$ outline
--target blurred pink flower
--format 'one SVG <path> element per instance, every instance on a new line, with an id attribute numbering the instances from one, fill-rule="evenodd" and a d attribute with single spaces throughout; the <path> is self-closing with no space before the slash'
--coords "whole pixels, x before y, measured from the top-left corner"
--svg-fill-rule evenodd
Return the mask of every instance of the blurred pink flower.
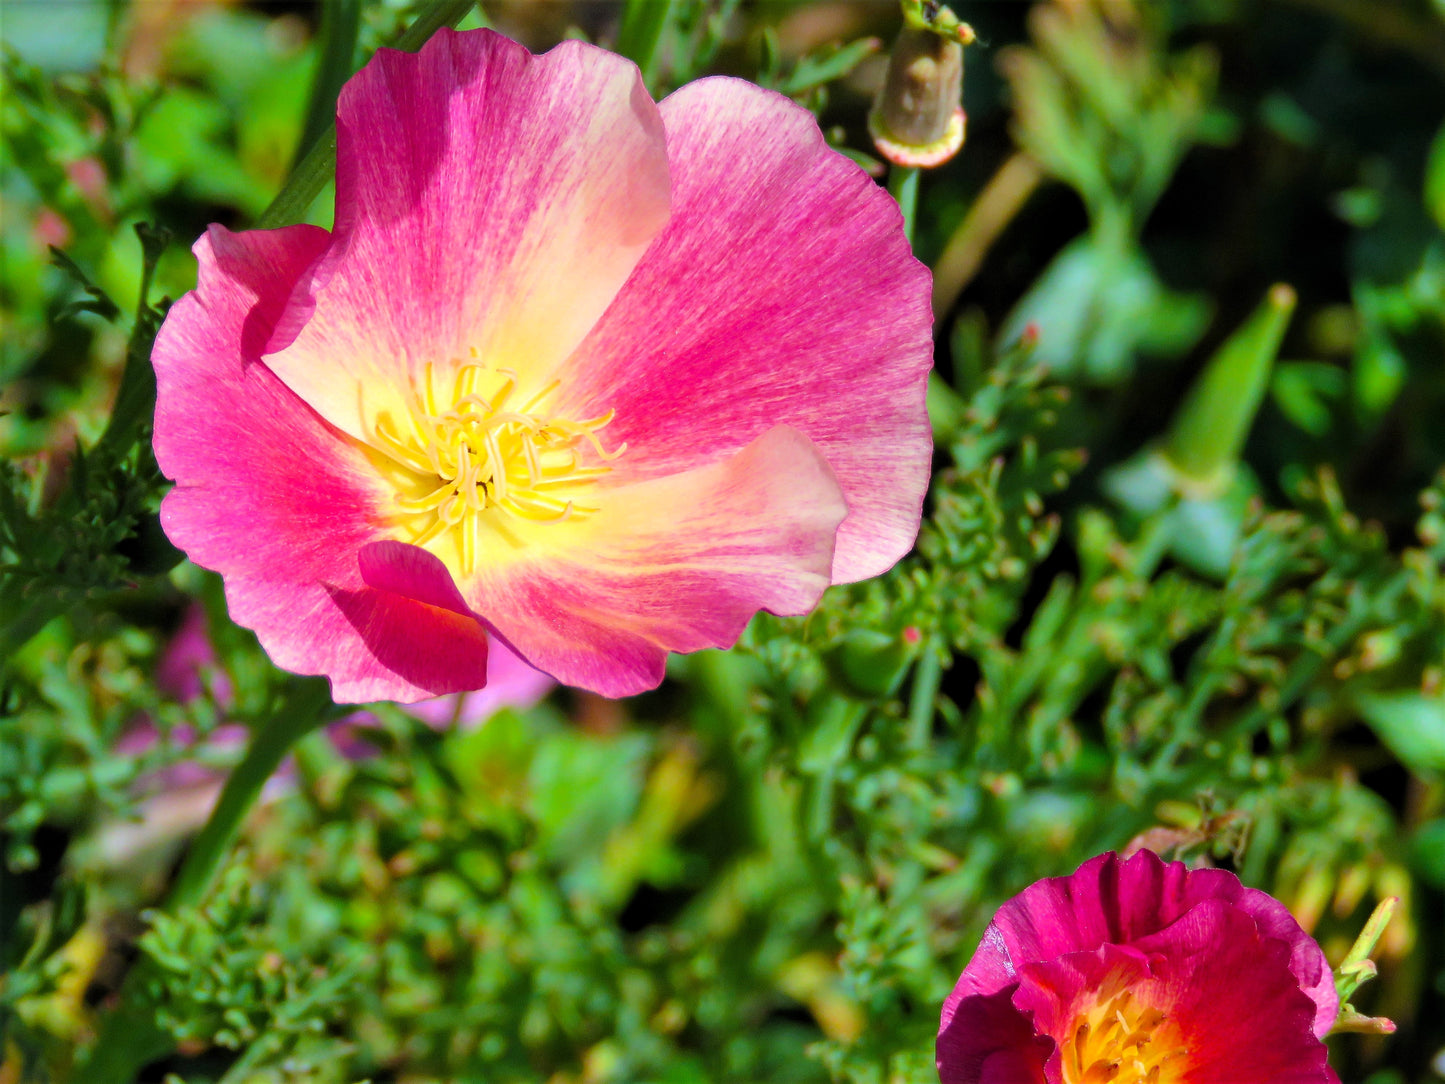
<path id="1" fill-rule="evenodd" d="M 488 633 L 558 680 L 615 697 L 659 683 L 667 652 L 731 645 L 754 612 L 806 613 L 828 585 L 878 575 L 912 547 L 929 474 L 931 442 L 924 400 L 931 355 L 928 271 L 912 257 L 895 204 L 857 167 L 827 146 L 811 114 L 780 95 L 732 78 L 703 79 L 654 104 L 630 61 L 572 40 L 539 57 L 491 31 L 441 32 L 416 55 L 382 50 L 341 92 L 335 232 L 304 226 L 236 234 L 215 225 L 198 243 L 199 287 L 173 307 L 157 341 L 156 456 L 176 485 L 161 510 L 166 532 L 195 562 L 223 574 L 230 611 L 284 668 L 329 677 L 338 701 L 411 700 L 484 686 Z"/>
<path id="2" fill-rule="evenodd" d="M 528 708 L 538 703 L 556 683 L 548 676 L 530 667 L 502 645 L 493 645 L 487 658 L 488 684 L 483 690 L 434 698 L 407 705 L 406 712 L 437 729 L 455 725 L 464 729 L 479 726 L 504 707 Z M 204 611 L 193 605 L 156 663 L 155 680 L 158 690 L 177 701 L 186 702 L 209 690 L 221 710 L 230 706 L 232 695 L 229 679 L 219 665 L 207 632 Z M 220 772 L 196 759 L 175 764 L 142 780 L 141 790 L 154 793 L 171 792 L 197 786 L 217 787 L 223 779 Z M 339 751 L 355 760 L 374 751 L 359 730 L 377 723 L 374 716 L 362 710 L 331 723 L 327 733 Z M 116 743 L 116 753 L 134 757 L 155 746 L 161 738 L 153 722 L 144 718 L 131 727 Z M 216 749 L 242 746 L 250 736 L 250 729 L 243 724 L 224 723 L 205 734 L 205 746 Z M 188 746 L 196 743 L 196 735 L 188 728 L 172 728 L 168 738 L 173 744 Z M 280 776 L 289 774 L 284 766 Z"/>
<path id="3" fill-rule="evenodd" d="M 1040 880 L 1001 906 L 943 1008 L 936 1061 L 942 1084 L 1270 1084 L 1337 1083 L 1321 1039 L 1334 1023 L 1339 1005 L 1325 954 L 1278 901 L 1224 871 L 1164 863 L 1153 852 L 1141 851 L 1126 860 L 1110 853 L 1088 860 L 1074 875 Z"/>
<path id="4" fill-rule="evenodd" d="M 195 832 L 209 817 L 225 781 L 225 772 L 200 757 L 201 750 L 232 751 L 236 758 L 252 732 L 243 724 L 225 723 L 199 738 L 187 728 L 174 727 L 166 737 L 173 745 L 194 747 L 198 756 L 140 776 L 135 789 L 141 800 L 138 820 L 109 823 L 101 834 L 100 849 L 115 866 L 124 866 L 140 855 Z M 488 684 L 484 690 L 435 698 L 408 705 L 406 712 L 437 729 L 454 725 L 464 729 L 478 727 L 504 707 L 528 708 L 540 701 L 556 682 L 525 663 L 502 645 L 494 645 L 487 658 Z M 201 606 L 192 606 L 156 664 L 155 681 L 161 692 L 182 703 L 209 691 L 223 711 L 231 703 L 231 683 L 217 662 Z M 357 760 L 376 752 L 361 731 L 377 722 L 369 712 L 358 711 L 329 725 L 328 736 L 341 755 Z M 115 744 L 116 754 L 137 758 L 156 746 L 162 737 L 153 721 L 143 717 L 132 725 Z M 277 798 L 295 784 L 294 763 L 288 758 L 268 781 L 262 797 Z"/>

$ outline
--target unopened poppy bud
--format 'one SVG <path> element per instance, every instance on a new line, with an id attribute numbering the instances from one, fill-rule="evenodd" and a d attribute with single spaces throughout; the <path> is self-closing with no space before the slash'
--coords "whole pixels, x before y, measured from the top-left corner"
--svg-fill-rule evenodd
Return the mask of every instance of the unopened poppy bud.
<path id="1" fill-rule="evenodd" d="M 833 675 L 850 691 L 866 696 L 888 696 L 896 692 L 905 674 L 918 655 L 917 644 L 921 638 L 914 629 L 915 638 L 893 635 L 871 629 L 855 629 L 844 635 L 840 642 L 824 655 L 824 661 Z"/>
<path id="2" fill-rule="evenodd" d="M 973 36 L 966 28 L 946 34 L 909 23 L 900 33 L 891 52 L 886 80 L 869 115 L 869 130 L 881 155 L 898 166 L 935 167 L 950 159 L 962 146 L 965 133 L 965 114 L 960 104 L 963 78 L 963 47 Z"/>

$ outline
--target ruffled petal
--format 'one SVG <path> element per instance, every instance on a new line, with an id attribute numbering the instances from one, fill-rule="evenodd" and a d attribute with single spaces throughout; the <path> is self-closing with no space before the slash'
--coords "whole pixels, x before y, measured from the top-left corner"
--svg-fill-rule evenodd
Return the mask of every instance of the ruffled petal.
<path id="1" fill-rule="evenodd" d="M 358 563 L 362 579 L 369 587 L 398 594 L 463 616 L 475 618 L 456 586 L 448 569 L 436 556 L 421 548 L 394 540 L 371 542 L 362 547 L 358 555 Z"/>
<path id="2" fill-rule="evenodd" d="M 1232 873 L 1213 869 L 1190 870 L 1179 862 L 1165 864 L 1154 852 L 1141 851 L 1125 860 L 1110 852 L 1089 860 L 1073 875 L 1041 880 L 1001 906 L 962 980 L 970 992 L 990 992 L 1013 980 L 1019 966 L 1077 951 L 1091 951 L 1104 943 L 1129 944 L 1169 926 L 1205 900 L 1223 900 L 1253 917 L 1265 936 L 1277 938 L 1290 948 L 1290 968 L 1300 986 L 1316 1004 L 1314 1032 L 1322 1037 L 1332 1026 L 1338 1011 L 1338 999 L 1324 953 L 1281 903 L 1262 891 L 1245 887 Z"/>
<path id="3" fill-rule="evenodd" d="M 363 546 L 386 536 L 379 511 L 386 497 L 363 451 L 295 396 L 258 358 L 293 285 L 327 243 L 325 232 L 301 225 L 284 230 L 234 234 L 215 226 L 194 249 L 201 266 L 198 289 L 175 303 L 159 335 L 153 356 L 158 388 L 154 443 L 160 468 L 178 483 L 161 505 L 166 534 L 198 564 L 223 573 L 232 619 L 255 630 L 274 662 L 288 670 L 330 676 L 336 700 L 413 699 L 478 687 L 485 682 L 486 634 L 476 621 L 364 584 L 356 557 Z"/>
<path id="4" fill-rule="evenodd" d="M 1314 1030 L 1315 1002 L 1299 985 L 1293 970 L 1289 944 L 1267 933 L 1255 916 L 1237 904 L 1215 898 L 1201 902 L 1170 927 L 1136 942 L 1135 949 L 1149 955 L 1161 989 L 1160 1001 L 1171 1006 L 1172 1017 L 1189 1043 L 1190 1084 L 1235 1084 L 1242 1080 L 1263 1080 L 1278 1084 L 1338 1084 L 1338 1077 L 1327 1063 L 1327 1049 Z"/>
<path id="5" fill-rule="evenodd" d="M 604 311 L 668 216 L 669 177 L 662 121 L 633 64 L 605 51 L 569 40 L 541 57 L 491 31 L 441 31 L 417 55 L 382 49 L 343 89 L 338 106 L 337 214 L 334 243 L 324 259 L 299 285 L 265 360 L 288 385 L 338 428 L 366 440 L 381 410 L 401 411 L 411 388 L 425 385 L 428 365 L 446 387 L 457 364 L 475 362 L 516 371 L 523 398 L 541 390 L 530 374 L 543 375 L 571 352 Z"/>
<path id="6" fill-rule="evenodd" d="M 1146 1006 L 1161 1008 L 1158 991 L 1148 983 L 1152 976 L 1149 958 L 1135 949 L 1107 944 L 1089 952 L 1078 952 L 1024 966 L 1012 997 L 1014 1008 L 1031 1019 L 1035 1033 L 1048 1041 L 1051 1048 L 1045 1067 L 1045 1076 L 1049 1084 L 1062 1084 L 1061 1057 L 1069 1054 L 1064 1045 L 1075 1034 L 1079 1015 L 1127 990 Z M 1173 1040 L 1178 1038 L 1172 1031 L 1167 1038 Z"/>
<path id="7" fill-rule="evenodd" d="M 1284 1084 L 1338 1084 L 1327 1064 L 1325 1047 L 1312 1031 L 1314 1004 L 1299 988 L 1289 968 L 1289 946 L 1261 933 L 1253 919 L 1239 908 L 1218 899 L 1196 905 L 1171 927 L 1126 947 L 1110 944 L 1023 966 L 1013 1003 L 1019 1011 L 1031 1014 L 1036 1031 L 1053 1039 L 1060 1049 L 1046 1068 L 1050 1082 L 1079 1078 L 1094 1060 L 1124 1053 L 1124 1046 L 1101 1035 L 1082 1038 L 1078 1028 L 1086 1019 L 1094 1028 L 1115 1018 L 1149 1040 L 1148 1045 L 1131 1053 L 1151 1065 L 1164 1056 L 1189 1084 L 1238 1084 L 1242 1081 L 1269 1081 Z M 1086 1053 L 1071 1075 L 1060 1071 L 1061 1060 L 1081 1053 L 1070 1041 L 1082 1039 Z M 1152 1025 L 1141 1010 L 1157 1010 Z"/>
<path id="8" fill-rule="evenodd" d="M 1045 1065 L 1056 1046 L 1051 1040 L 1036 1034 L 1030 1018 L 1014 1006 L 1011 1000 L 1017 986 L 1010 985 L 991 995 L 960 996 L 957 989 L 944 1003 L 936 1046 L 936 1062 L 941 1084 L 1045 1084 Z"/>
<path id="9" fill-rule="evenodd" d="M 435 727 L 457 726 L 462 729 L 472 729 L 480 726 L 499 710 L 508 707 L 523 709 L 532 707 L 554 688 L 556 683 L 551 677 L 530 666 L 504 644 L 493 639 L 489 643 L 486 687 L 480 690 L 417 702 L 408 707 L 408 713 Z"/>
<path id="10" fill-rule="evenodd" d="M 838 477 L 850 510 L 837 539 L 831 579 L 843 583 L 881 573 L 908 551 L 914 540 L 930 472 L 931 438 L 925 407 L 926 376 L 932 358 L 929 272 L 910 253 L 896 205 L 865 173 L 826 145 L 811 114 L 782 96 L 739 80 L 714 77 L 689 84 L 662 102 L 673 182 L 672 218 L 598 325 L 558 373 L 561 412 L 579 418 L 617 410 L 608 435 L 630 449 L 614 466 L 617 481 L 690 469 L 733 453 L 778 423 L 796 427 L 818 446 Z"/>
<path id="11" fill-rule="evenodd" d="M 599 512 L 586 521 L 588 544 L 520 560 L 499 571 L 482 570 L 462 587 L 470 607 L 528 662 L 563 682 L 613 697 L 654 688 L 662 679 L 666 652 L 731 646 L 757 609 L 788 615 L 808 612 L 828 585 L 833 537 L 847 509 L 829 466 L 805 436 L 787 427 L 777 427 L 725 462 L 609 491 Z"/>

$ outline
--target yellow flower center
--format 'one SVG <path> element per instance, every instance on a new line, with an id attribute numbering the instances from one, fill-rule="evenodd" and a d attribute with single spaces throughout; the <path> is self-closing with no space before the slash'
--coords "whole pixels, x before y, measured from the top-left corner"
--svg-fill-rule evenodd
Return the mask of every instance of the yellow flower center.
<path id="1" fill-rule="evenodd" d="M 523 404 L 511 404 L 518 382 L 513 371 L 466 363 L 458 368 L 449 395 L 438 397 L 430 365 L 420 388 L 414 388 L 405 417 L 396 418 L 388 410 L 377 415 L 370 447 L 381 455 L 379 465 L 396 490 L 395 511 L 406 540 L 421 547 L 436 544 L 458 557 L 464 574 L 474 569 L 481 533 L 489 521 L 496 527 L 498 513 L 536 523 L 556 523 L 593 514 L 599 509 L 575 491 L 611 471 L 605 464 L 625 451 L 625 444 L 609 453 L 595 434 L 613 419 L 613 412 L 582 421 L 540 416 L 539 407 L 558 385 L 554 382 Z"/>
<path id="2" fill-rule="evenodd" d="M 1061 1044 L 1062 1073 L 1065 1084 L 1183 1084 L 1188 1057 L 1176 1028 L 1168 1022 L 1167 1014 L 1155 1008 L 1137 1004 L 1128 989 L 1103 999 L 1076 1017 L 1071 1031 Z"/>

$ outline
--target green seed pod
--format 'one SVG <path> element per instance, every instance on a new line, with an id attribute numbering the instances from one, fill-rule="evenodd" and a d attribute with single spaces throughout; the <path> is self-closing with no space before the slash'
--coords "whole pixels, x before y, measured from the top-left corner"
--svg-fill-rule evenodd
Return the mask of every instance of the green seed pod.
<path id="1" fill-rule="evenodd" d="M 886 80 L 869 115 L 869 130 L 880 153 L 896 166 L 934 167 L 950 159 L 964 143 L 965 115 L 961 106 L 964 34 L 945 36 L 933 30 L 906 25 L 892 46 Z"/>
<path id="2" fill-rule="evenodd" d="M 823 657 L 833 676 L 851 692 L 867 697 L 890 696 L 897 691 L 905 673 L 917 655 L 917 645 L 906 636 L 896 636 L 870 629 L 855 629 L 845 634 L 837 645 Z"/>

